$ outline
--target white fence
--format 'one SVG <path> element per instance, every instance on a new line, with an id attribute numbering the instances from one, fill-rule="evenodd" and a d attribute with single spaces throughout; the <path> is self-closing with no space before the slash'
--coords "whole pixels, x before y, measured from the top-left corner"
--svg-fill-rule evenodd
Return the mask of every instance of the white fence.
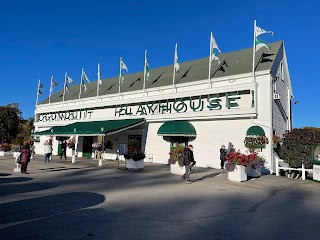
<path id="1" fill-rule="evenodd" d="M 280 175 L 280 171 L 281 169 L 284 170 L 292 170 L 301 171 L 302 173 L 302 180 L 305 180 L 306 178 L 306 172 L 311 172 L 312 174 L 313 170 L 314 169 L 306 169 L 304 165 L 304 163 L 302 163 L 302 167 L 300 168 L 295 168 L 285 167 L 279 166 L 279 161 L 281 161 L 279 157 L 274 158 L 276 159 L 276 176 L 279 176 Z"/>

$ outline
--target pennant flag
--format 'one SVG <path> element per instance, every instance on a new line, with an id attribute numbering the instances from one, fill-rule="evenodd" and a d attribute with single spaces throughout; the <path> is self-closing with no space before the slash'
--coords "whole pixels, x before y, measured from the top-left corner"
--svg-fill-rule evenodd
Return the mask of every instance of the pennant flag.
<path id="1" fill-rule="evenodd" d="M 54 78 L 52 78 L 52 85 L 55 86 L 59 86 L 59 83 L 56 82 Z"/>
<path id="2" fill-rule="evenodd" d="M 85 82 L 86 80 L 89 84 L 90 82 L 90 81 L 85 72 L 83 68 L 82 70 L 81 81 L 81 83 L 83 91 L 86 91 L 87 89 Z"/>
<path id="3" fill-rule="evenodd" d="M 75 83 L 76 81 L 71 78 L 68 76 L 66 76 L 67 80 L 68 83 L 71 84 Z"/>
<path id="4" fill-rule="evenodd" d="M 120 79 L 122 84 L 124 81 L 124 75 L 123 77 L 122 69 L 126 70 L 126 72 L 128 72 L 128 68 L 124 62 L 123 63 L 122 58 L 120 58 Z"/>
<path id="5" fill-rule="evenodd" d="M 220 64 L 220 60 L 217 56 L 214 51 L 214 49 L 216 49 L 220 52 L 218 53 L 221 53 L 221 51 L 218 46 L 212 34 L 211 32 L 210 45 L 210 54 L 211 52 L 210 59 L 211 63 L 214 60 L 218 61 L 219 65 Z"/>
<path id="6" fill-rule="evenodd" d="M 43 94 L 39 88 L 38 93 L 39 95 L 43 95 Z"/>
<path id="7" fill-rule="evenodd" d="M 266 47 L 270 52 L 270 48 L 264 41 L 257 39 L 256 40 L 256 50 L 254 51 L 256 51 L 260 50 L 262 47 Z"/>
<path id="8" fill-rule="evenodd" d="M 180 68 L 178 61 L 177 45 L 177 44 L 176 42 L 175 48 L 174 61 L 174 70 L 176 74 L 179 70 Z"/>
<path id="9" fill-rule="evenodd" d="M 263 41 L 257 38 L 259 36 L 263 34 L 268 33 L 272 35 L 274 34 L 273 31 L 268 31 L 261 28 L 257 26 L 255 26 L 255 37 L 256 35 L 255 44 L 255 51 L 257 51 L 263 47 L 266 47 L 270 52 L 270 47 Z"/>
<path id="10" fill-rule="evenodd" d="M 53 86 L 59 86 L 59 85 L 55 80 L 53 76 L 51 78 L 50 91 L 51 93 L 53 90 Z"/>
<path id="11" fill-rule="evenodd" d="M 44 87 L 40 82 L 39 87 L 39 89 L 43 89 L 44 91 Z"/>
<path id="12" fill-rule="evenodd" d="M 257 37 L 262 34 L 269 33 L 273 36 L 274 32 L 272 31 L 267 31 L 257 26 L 256 27 L 256 37 Z"/>
<path id="13" fill-rule="evenodd" d="M 150 76 L 149 69 L 149 64 L 148 63 L 146 53 L 145 55 L 145 78 L 148 82 Z"/>
<path id="14" fill-rule="evenodd" d="M 101 74 L 100 69 L 100 65 L 98 62 L 98 75 L 97 73 L 98 77 L 98 84 L 101 85 L 102 85 Z"/>
<path id="15" fill-rule="evenodd" d="M 65 91 L 69 93 L 70 93 L 67 83 L 65 86 Z"/>

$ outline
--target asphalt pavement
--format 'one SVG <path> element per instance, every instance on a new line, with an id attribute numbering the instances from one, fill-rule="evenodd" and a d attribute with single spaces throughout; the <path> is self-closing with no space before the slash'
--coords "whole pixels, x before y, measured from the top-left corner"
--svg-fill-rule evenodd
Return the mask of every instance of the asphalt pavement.
<path id="1" fill-rule="evenodd" d="M 265 175 L 240 183 L 228 181 L 226 171 L 218 169 L 200 168 L 191 174 L 192 184 L 185 184 L 177 175 L 170 174 L 170 166 L 152 163 L 145 163 L 145 169 L 137 171 L 125 168 L 125 162 L 103 161 L 103 166 L 98 167 L 98 161 L 93 159 L 77 159 L 76 163 L 71 163 L 71 159 L 61 160 L 55 155 L 51 163 L 43 163 L 43 156 L 36 156 L 30 163 L 28 167 L 29 174 L 14 172 L 15 165 L 12 156 L 0 157 L 0 239 L 26 239 L 30 240 L 55 239 L 126 239 L 130 240 L 141 239 L 181 239 L 185 240 L 206 239 L 260 239 L 320 239 L 320 183 L 286 178 L 273 175 Z"/>

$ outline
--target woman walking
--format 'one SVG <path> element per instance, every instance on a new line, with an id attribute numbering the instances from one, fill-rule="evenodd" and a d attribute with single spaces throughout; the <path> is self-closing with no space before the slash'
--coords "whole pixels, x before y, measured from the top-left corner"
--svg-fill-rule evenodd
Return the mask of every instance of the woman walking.
<path id="1" fill-rule="evenodd" d="M 27 141 L 23 143 L 23 146 L 21 152 L 21 173 L 24 174 L 30 174 L 27 172 L 27 168 L 28 164 L 30 161 L 31 154 L 30 150 L 30 146 L 28 141 Z"/>

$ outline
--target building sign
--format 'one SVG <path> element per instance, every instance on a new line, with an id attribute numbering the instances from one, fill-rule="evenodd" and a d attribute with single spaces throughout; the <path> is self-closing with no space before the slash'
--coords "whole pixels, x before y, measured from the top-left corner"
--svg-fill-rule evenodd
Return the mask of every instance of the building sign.
<path id="1" fill-rule="evenodd" d="M 78 120 L 91 119 L 91 116 L 93 112 L 92 110 L 71 110 L 73 111 L 68 111 L 52 113 L 47 113 L 39 114 L 38 119 L 39 122 L 48 122 L 59 121 Z"/>
<path id="2" fill-rule="evenodd" d="M 99 107 L 93 110 L 91 109 L 81 109 L 49 113 L 40 113 L 37 118 L 37 122 L 56 122 L 63 121 L 86 120 L 100 116 L 113 116 L 117 117 L 126 116 L 140 116 L 177 113 L 199 112 L 226 109 L 239 109 L 241 103 L 245 108 L 254 108 L 254 95 L 253 91 L 247 90 L 243 90 L 241 91 L 231 92 L 189 97 L 171 99 L 154 101 L 149 101 L 138 103 L 129 103 L 127 104 Z"/>
<path id="3" fill-rule="evenodd" d="M 158 114 L 175 113 L 196 112 L 200 112 L 206 109 L 211 110 L 220 110 L 223 108 L 231 109 L 232 108 L 239 107 L 237 100 L 241 99 L 240 95 L 236 92 L 232 93 L 226 93 L 224 97 L 222 97 L 218 94 L 211 95 L 201 96 L 195 99 L 190 97 L 189 99 L 182 98 L 178 99 L 162 101 L 158 101 L 144 102 L 137 106 L 132 106 L 127 104 L 116 106 L 114 114 L 119 117 L 122 116 L 134 115 L 132 116 L 151 115 Z M 225 106 L 222 102 L 222 98 L 225 98 Z"/>

